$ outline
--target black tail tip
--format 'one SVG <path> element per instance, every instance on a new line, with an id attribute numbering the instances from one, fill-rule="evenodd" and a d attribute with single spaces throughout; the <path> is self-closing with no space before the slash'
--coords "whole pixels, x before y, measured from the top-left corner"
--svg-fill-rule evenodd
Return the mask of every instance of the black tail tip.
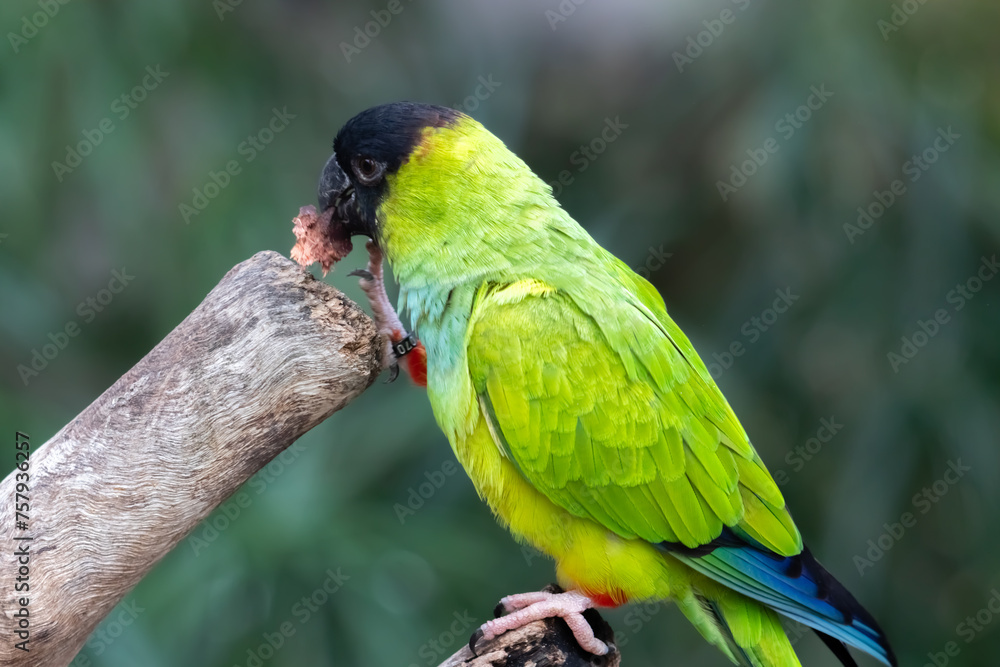
<path id="1" fill-rule="evenodd" d="M 813 630 L 819 638 L 841 663 L 845 667 L 859 667 L 857 663 L 849 651 L 846 643 L 842 641 L 813 628 Z M 893 651 L 884 635 L 882 635 L 879 642 L 880 646 L 885 650 L 886 659 L 891 667 L 898 667 L 898 663 Z"/>

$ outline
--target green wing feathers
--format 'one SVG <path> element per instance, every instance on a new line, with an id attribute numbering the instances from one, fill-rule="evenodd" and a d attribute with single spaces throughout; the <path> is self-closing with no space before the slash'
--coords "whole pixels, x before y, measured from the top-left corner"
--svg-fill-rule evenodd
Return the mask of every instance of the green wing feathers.
<path id="1" fill-rule="evenodd" d="M 686 338 L 668 317 L 662 301 L 651 287 L 644 293 L 642 284 L 629 285 L 634 303 L 601 301 L 595 289 L 595 301 L 581 304 L 568 295 L 533 280 L 511 285 L 483 287 L 477 297 L 469 339 L 468 360 L 472 379 L 495 437 L 525 478 L 548 498 L 576 516 L 592 519 L 625 539 L 680 543 L 693 549 L 716 538 L 725 526 L 737 526 L 779 555 L 799 554 L 802 541 L 779 491 L 729 407 Z"/>

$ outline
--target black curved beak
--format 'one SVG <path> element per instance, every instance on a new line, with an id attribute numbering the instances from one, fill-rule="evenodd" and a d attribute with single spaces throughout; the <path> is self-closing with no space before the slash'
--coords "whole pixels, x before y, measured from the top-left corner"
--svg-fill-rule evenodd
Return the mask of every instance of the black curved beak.
<path id="1" fill-rule="evenodd" d="M 328 160 L 320 176 L 318 187 L 318 201 L 320 213 L 331 208 L 335 208 L 331 220 L 341 224 L 350 235 L 364 235 L 374 239 L 375 233 L 370 224 L 362 216 L 353 185 L 333 155 Z"/>
<path id="2" fill-rule="evenodd" d="M 319 208 L 322 212 L 339 202 L 340 197 L 352 188 L 351 183 L 337 161 L 334 154 L 327 161 L 321 174 L 318 186 L 318 198 Z"/>

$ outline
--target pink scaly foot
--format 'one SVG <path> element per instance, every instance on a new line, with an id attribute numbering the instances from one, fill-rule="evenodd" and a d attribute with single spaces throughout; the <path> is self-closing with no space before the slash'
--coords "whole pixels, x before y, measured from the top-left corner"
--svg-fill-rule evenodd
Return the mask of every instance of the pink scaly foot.
<path id="1" fill-rule="evenodd" d="M 354 270 L 348 275 L 360 277 L 359 284 L 369 301 L 379 333 L 385 337 L 390 342 L 401 339 L 405 334 L 405 330 L 399 318 L 389 300 L 385 289 L 383 269 L 382 265 L 383 257 L 380 249 L 372 241 L 368 241 L 366 245 L 369 255 L 367 270 Z M 387 368 L 397 361 L 390 352 L 383 360 L 383 365 Z M 391 345 L 387 345 L 386 350 L 391 352 Z"/>
<path id="2" fill-rule="evenodd" d="M 355 270 L 348 275 L 360 277 L 359 284 L 369 301 L 379 333 L 386 339 L 385 352 L 383 359 L 383 366 L 391 370 L 390 382 L 396 378 L 399 372 L 398 359 L 393 349 L 400 348 L 406 356 L 406 367 L 414 381 L 421 386 L 426 386 L 426 351 L 421 343 L 416 343 L 414 338 L 408 336 L 386 293 L 382 265 L 383 257 L 381 251 L 374 242 L 368 241 L 366 246 L 369 256 L 367 270 Z"/>
<path id="3" fill-rule="evenodd" d="M 514 630 L 536 621 L 554 617 L 562 617 L 567 624 L 581 648 L 596 655 L 606 655 L 609 651 L 609 645 L 595 637 L 593 629 L 583 615 L 584 611 L 595 607 L 594 602 L 587 596 L 577 591 L 572 591 L 561 593 L 550 593 L 542 591 L 508 596 L 501 600 L 500 607 L 512 613 L 489 621 L 483 624 L 470 643 L 470 647 L 475 650 L 474 644 L 481 638 L 488 641 L 510 630 Z"/>

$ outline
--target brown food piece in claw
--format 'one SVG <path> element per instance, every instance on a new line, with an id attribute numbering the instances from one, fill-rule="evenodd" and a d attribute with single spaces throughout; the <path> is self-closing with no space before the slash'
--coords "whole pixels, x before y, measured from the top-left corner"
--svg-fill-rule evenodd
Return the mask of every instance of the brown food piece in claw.
<path id="1" fill-rule="evenodd" d="M 293 231 L 297 240 L 290 253 L 291 258 L 305 268 L 315 262 L 319 262 L 325 276 L 332 266 L 346 256 L 353 249 L 349 235 L 341 224 L 332 222 L 333 207 L 320 214 L 313 205 L 300 207 L 299 215 L 293 220 Z"/>

